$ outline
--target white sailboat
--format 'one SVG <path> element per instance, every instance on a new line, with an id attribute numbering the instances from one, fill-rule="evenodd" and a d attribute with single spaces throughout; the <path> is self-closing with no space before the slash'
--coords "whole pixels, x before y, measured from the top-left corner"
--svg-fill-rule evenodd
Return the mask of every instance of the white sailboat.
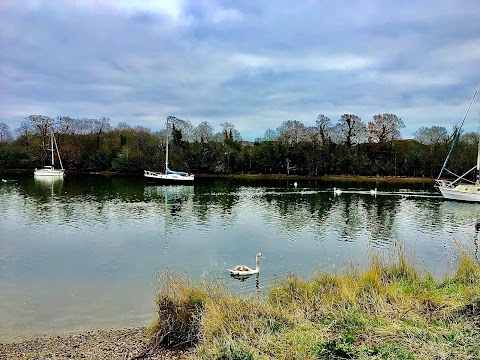
<path id="1" fill-rule="evenodd" d="M 60 156 L 56 140 L 54 136 L 53 129 L 51 129 L 50 138 L 51 136 L 50 152 L 51 150 L 51 165 L 47 165 L 40 169 L 35 168 L 34 173 L 34 177 L 59 177 L 63 178 L 65 176 L 64 171 L 63 165 Z M 57 155 L 60 165 L 60 169 L 55 169 L 55 151 Z"/>
<path id="2" fill-rule="evenodd" d="M 166 130 L 166 152 L 165 173 L 146 170 L 144 170 L 144 175 L 147 179 L 152 180 L 156 182 L 163 183 L 175 183 L 187 185 L 189 184 L 193 184 L 194 179 L 194 175 L 186 172 L 173 171 L 169 169 L 168 165 L 169 153 L 169 138 L 168 134 L 169 130 L 168 123 L 170 117 L 167 117 Z"/>
<path id="3" fill-rule="evenodd" d="M 480 141 L 478 145 L 477 156 L 477 164 L 465 173 L 460 176 L 446 169 L 446 166 L 453 149 L 461 131 L 460 131 L 470 110 L 479 88 L 480 84 L 479 84 L 476 89 L 473 96 L 463 120 L 462 124 L 458 130 L 440 173 L 437 177 L 435 187 L 439 189 L 444 198 L 448 200 L 452 200 L 468 202 L 480 203 Z M 446 171 L 456 178 L 453 180 L 440 179 L 444 171 Z M 475 171 L 475 181 L 468 180 L 467 175 L 471 173 Z"/>

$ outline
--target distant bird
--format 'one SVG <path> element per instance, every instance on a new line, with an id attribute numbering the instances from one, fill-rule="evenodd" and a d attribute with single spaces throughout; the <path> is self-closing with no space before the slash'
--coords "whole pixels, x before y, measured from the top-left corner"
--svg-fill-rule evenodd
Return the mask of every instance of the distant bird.
<path id="1" fill-rule="evenodd" d="M 258 274 L 260 270 L 260 257 L 264 257 L 262 253 L 257 253 L 256 256 L 256 268 L 252 269 L 247 266 L 243 265 L 238 265 L 232 268 L 233 269 L 228 269 L 231 275 L 236 276 L 247 276 L 255 274 Z"/>
<path id="2" fill-rule="evenodd" d="M 370 194 L 376 196 L 377 194 L 377 188 L 373 189 L 375 190 L 370 190 Z"/>
<path id="3" fill-rule="evenodd" d="M 338 188 L 334 187 L 333 191 L 335 195 L 339 195 L 343 192 L 342 191 L 341 189 L 336 189 Z"/>
<path id="4" fill-rule="evenodd" d="M 295 183 L 293 184 L 296 189 L 298 184 L 296 183 L 298 182 L 293 182 Z"/>

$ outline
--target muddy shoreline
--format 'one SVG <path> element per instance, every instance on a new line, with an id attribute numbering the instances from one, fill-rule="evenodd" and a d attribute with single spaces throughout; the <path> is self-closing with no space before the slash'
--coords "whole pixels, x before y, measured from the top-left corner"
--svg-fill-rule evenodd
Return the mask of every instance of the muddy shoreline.
<path id="1" fill-rule="evenodd" d="M 187 359 L 187 353 L 185 350 L 151 349 L 148 344 L 148 340 L 145 335 L 145 327 L 139 327 L 137 328 L 131 328 L 115 330 L 102 330 L 88 331 L 83 333 L 54 336 L 47 336 L 31 339 L 0 343 L 0 359 L 10 360 L 27 359 L 96 359 L 100 360 L 115 359 L 129 360 L 137 359 L 154 360 Z"/>

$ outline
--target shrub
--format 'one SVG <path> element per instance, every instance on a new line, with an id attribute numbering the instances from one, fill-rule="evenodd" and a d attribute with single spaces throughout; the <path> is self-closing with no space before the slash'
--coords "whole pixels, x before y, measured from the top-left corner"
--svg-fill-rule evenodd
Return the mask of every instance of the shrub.
<path id="1" fill-rule="evenodd" d="M 198 342 L 200 330 L 200 316 L 204 306 L 208 291 L 207 287 L 198 284 L 194 284 L 185 278 L 173 276 L 167 271 L 159 276 L 159 288 L 156 299 L 158 317 L 154 323 L 148 328 L 148 336 L 153 347 L 161 346 L 169 348 L 172 347 L 186 347 L 195 345 Z"/>

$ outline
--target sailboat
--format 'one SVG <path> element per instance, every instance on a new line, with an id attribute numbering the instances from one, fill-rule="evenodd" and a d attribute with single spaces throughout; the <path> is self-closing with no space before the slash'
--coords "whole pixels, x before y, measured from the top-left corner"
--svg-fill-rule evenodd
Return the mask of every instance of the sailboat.
<path id="1" fill-rule="evenodd" d="M 166 130 L 166 150 L 165 173 L 146 170 L 144 170 L 144 176 L 148 179 L 156 182 L 163 183 L 175 183 L 187 185 L 189 184 L 193 184 L 194 179 L 194 175 L 186 172 L 174 171 L 170 170 L 168 166 L 169 154 L 169 138 L 168 134 L 169 132 L 169 128 L 168 124 L 171 117 L 167 117 Z M 172 117 L 172 120 L 177 119 Z"/>
<path id="2" fill-rule="evenodd" d="M 435 187 L 439 190 L 445 199 L 450 200 L 462 201 L 467 202 L 480 203 L 480 140 L 479 142 L 477 152 L 477 162 L 475 166 L 462 175 L 459 176 L 445 168 L 447 164 L 453 149 L 459 137 L 466 118 L 471 108 L 480 86 L 479 84 L 474 93 L 468 108 L 461 125 L 457 132 L 451 147 L 436 181 Z M 456 178 L 453 180 L 440 179 L 444 171 L 446 171 Z M 468 180 L 467 175 L 475 171 L 475 181 Z"/>
<path id="3" fill-rule="evenodd" d="M 35 168 L 34 173 L 34 177 L 59 177 L 63 178 L 65 175 L 63 166 L 58 149 L 58 145 L 54 136 L 53 127 L 50 133 L 51 142 L 50 146 L 51 156 L 51 165 L 47 165 L 40 169 Z M 55 169 L 55 151 L 57 155 L 60 165 L 60 169 Z"/>

